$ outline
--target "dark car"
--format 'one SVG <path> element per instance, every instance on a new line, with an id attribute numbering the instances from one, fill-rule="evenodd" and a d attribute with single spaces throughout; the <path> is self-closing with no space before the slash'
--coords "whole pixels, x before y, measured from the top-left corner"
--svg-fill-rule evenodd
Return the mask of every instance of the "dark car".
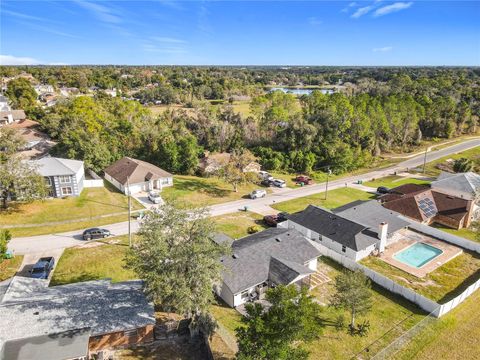
<path id="1" fill-rule="evenodd" d="M 284 212 L 282 212 L 275 215 L 265 215 L 263 219 L 266 225 L 271 226 L 275 226 L 279 223 L 287 220 L 287 216 L 288 214 Z"/>
<path id="2" fill-rule="evenodd" d="M 271 180 L 266 179 L 261 181 L 261 185 L 267 187 L 271 187 L 273 185 Z"/>
<path id="3" fill-rule="evenodd" d="M 377 188 L 377 193 L 382 194 L 386 194 L 390 193 L 390 189 L 386 188 L 388 187 L 381 186 Z"/>
<path id="4" fill-rule="evenodd" d="M 82 236 L 84 240 L 90 240 L 94 239 L 105 238 L 111 235 L 110 231 L 105 229 L 95 228 L 90 228 L 92 229 L 88 229 L 83 232 Z"/>
<path id="5" fill-rule="evenodd" d="M 309 177 L 305 175 L 300 175 L 296 177 L 295 180 L 296 183 L 303 183 L 305 185 L 309 185 L 313 183 L 313 180 Z"/>
<path id="6" fill-rule="evenodd" d="M 30 271 L 30 273 L 32 278 L 43 279 L 48 279 L 50 273 L 53 268 L 55 263 L 55 259 L 52 257 L 41 257 L 37 262 Z"/>

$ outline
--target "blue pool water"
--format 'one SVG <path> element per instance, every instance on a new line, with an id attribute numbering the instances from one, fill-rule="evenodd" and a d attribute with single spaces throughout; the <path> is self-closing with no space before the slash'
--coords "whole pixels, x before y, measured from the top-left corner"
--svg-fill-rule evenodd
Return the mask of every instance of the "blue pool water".
<path id="1" fill-rule="evenodd" d="M 421 267 L 436 257 L 440 255 L 443 251 L 437 248 L 427 244 L 418 242 L 411 246 L 401 251 L 394 255 L 395 259 L 410 266 L 417 268 Z"/>

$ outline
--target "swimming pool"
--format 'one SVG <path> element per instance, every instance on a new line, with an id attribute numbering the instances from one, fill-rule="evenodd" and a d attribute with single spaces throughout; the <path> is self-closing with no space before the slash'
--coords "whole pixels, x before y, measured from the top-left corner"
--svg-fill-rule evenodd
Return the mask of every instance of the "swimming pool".
<path id="1" fill-rule="evenodd" d="M 419 268 L 421 267 L 438 256 L 444 252 L 436 247 L 420 242 L 418 242 L 401 251 L 394 255 L 393 258 L 412 267 Z"/>

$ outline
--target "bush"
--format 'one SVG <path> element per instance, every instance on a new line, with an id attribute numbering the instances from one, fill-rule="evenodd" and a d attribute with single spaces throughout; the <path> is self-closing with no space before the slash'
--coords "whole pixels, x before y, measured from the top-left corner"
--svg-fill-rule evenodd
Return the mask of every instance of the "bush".
<path id="1" fill-rule="evenodd" d="M 248 234 L 253 234 L 258 232 L 262 230 L 261 229 L 258 225 L 254 225 L 249 227 L 248 228 L 247 230 Z"/>

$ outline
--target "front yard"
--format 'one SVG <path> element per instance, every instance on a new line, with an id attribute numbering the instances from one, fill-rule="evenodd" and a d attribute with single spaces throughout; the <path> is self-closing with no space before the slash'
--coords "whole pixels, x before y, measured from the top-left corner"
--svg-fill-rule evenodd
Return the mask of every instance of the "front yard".
<path id="1" fill-rule="evenodd" d="M 247 229 L 251 226 L 257 226 L 262 230 L 267 227 L 263 222 L 263 217 L 258 214 L 250 212 L 236 212 L 238 213 L 227 214 L 211 218 L 216 222 L 218 231 L 222 232 L 235 239 L 237 239 L 248 235 Z"/>
<path id="2" fill-rule="evenodd" d="M 325 200 L 325 193 L 320 193 L 279 203 L 272 206 L 276 210 L 292 213 L 300 211 L 306 208 L 310 204 L 332 209 L 346 204 L 356 200 L 369 200 L 374 199 L 374 195 L 368 193 L 354 188 L 340 188 L 329 191 L 328 194 L 327 200 Z"/>
<path id="3" fill-rule="evenodd" d="M 428 184 L 431 182 L 424 179 L 411 177 L 405 177 L 394 175 L 389 176 L 377 179 L 373 181 L 365 182 L 363 185 L 376 188 L 380 186 L 384 186 L 390 189 L 402 185 L 410 183 L 417 184 Z"/>
<path id="4" fill-rule="evenodd" d="M 1 260 L 0 265 L 0 281 L 3 281 L 8 279 L 14 276 L 18 270 L 23 260 L 23 256 L 18 256 L 18 255 L 11 259 L 5 259 Z"/>
<path id="5" fill-rule="evenodd" d="M 115 282 L 136 279 L 135 272 L 125 268 L 125 255 L 128 248 L 128 236 L 122 236 L 114 238 L 110 238 L 103 241 L 97 241 L 88 243 L 83 247 L 76 247 L 66 249 L 59 260 L 55 270 L 50 284 L 51 286 L 99 279 L 110 278 Z"/>
<path id="6" fill-rule="evenodd" d="M 374 270 L 404 286 L 411 289 L 420 294 L 440 303 L 445 303 L 460 293 L 480 276 L 480 255 L 463 250 L 464 252 L 435 270 L 428 274 L 423 278 L 419 278 L 405 272 L 391 265 L 376 257 L 370 256 L 360 261 L 360 263 Z"/>

